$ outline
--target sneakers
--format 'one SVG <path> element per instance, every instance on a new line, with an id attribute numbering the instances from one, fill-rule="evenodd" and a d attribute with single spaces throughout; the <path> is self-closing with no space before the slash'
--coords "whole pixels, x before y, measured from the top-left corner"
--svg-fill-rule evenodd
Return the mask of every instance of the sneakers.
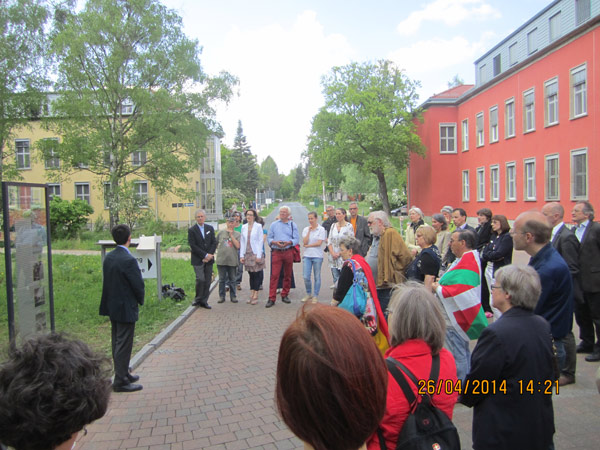
<path id="1" fill-rule="evenodd" d="M 302 301 L 300 302 L 304 303 L 310 300 L 311 300 L 312 296 L 310 295 L 308 295 L 306 296 L 300 300 Z"/>
<path id="2" fill-rule="evenodd" d="M 318 303 L 318 298 L 314 296 L 312 296 L 312 303 L 314 304 Z"/>

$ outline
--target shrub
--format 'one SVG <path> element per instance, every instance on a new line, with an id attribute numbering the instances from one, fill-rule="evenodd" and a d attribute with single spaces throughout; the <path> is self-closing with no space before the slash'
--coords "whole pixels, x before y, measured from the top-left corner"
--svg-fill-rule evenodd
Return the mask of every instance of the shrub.
<path id="1" fill-rule="evenodd" d="M 87 217 L 94 212 L 93 208 L 85 201 L 77 199 L 70 201 L 63 200 L 58 197 L 54 197 L 50 203 L 50 223 L 52 236 L 56 238 L 71 238 L 76 237 L 79 232 L 87 223 Z"/>

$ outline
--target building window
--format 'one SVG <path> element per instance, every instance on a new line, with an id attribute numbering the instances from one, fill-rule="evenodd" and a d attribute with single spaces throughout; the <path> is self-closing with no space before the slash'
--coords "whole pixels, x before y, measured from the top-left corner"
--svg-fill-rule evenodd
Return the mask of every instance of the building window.
<path id="1" fill-rule="evenodd" d="M 538 47 L 537 40 L 537 28 L 535 28 L 527 34 L 527 49 L 528 55 L 530 55 L 537 51 Z"/>
<path id="2" fill-rule="evenodd" d="M 514 162 L 506 163 L 506 201 L 516 201 L 516 165 Z"/>
<path id="3" fill-rule="evenodd" d="M 484 83 L 487 81 L 486 77 L 486 73 L 487 67 L 486 69 L 486 64 L 483 64 L 481 67 L 480 65 L 479 74 L 480 83 Z"/>
<path id="4" fill-rule="evenodd" d="M 484 144 L 484 117 L 483 112 L 481 112 L 477 114 L 476 119 L 476 129 L 477 143 L 477 147 L 483 146 Z"/>
<path id="5" fill-rule="evenodd" d="M 482 167 L 477 169 L 476 175 L 477 179 L 477 201 L 485 201 L 485 168 Z"/>
<path id="6" fill-rule="evenodd" d="M 26 138 L 22 140 L 15 140 L 16 154 L 16 165 L 17 169 L 30 169 L 30 142 Z"/>
<path id="7" fill-rule="evenodd" d="M 135 181 L 134 184 L 134 192 L 140 201 L 140 202 L 143 207 L 147 207 L 148 203 L 148 185 L 147 181 Z"/>
<path id="8" fill-rule="evenodd" d="M 463 170 L 462 173 L 462 200 L 467 203 L 470 199 L 470 195 L 469 176 L 469 171 L 467 170 Z"/>
<path id="9" fill-rule="evenodd" d="M 498 107 L 496 106 L 491 108 L 489 112 L 490 132 L 490 143 L 499 141 L 498 128 Z"/>
<path id="10" fill-rule="evenodd" d="M 59 184 L 48 184 L 48 194 L 50 198 L 51 199 L 55 197 L 61 197 L 61 185 Z"/>
<path id="11" fill-rule="evenodd" d="M 552 16 L 549 20 L 549 38 L 550 42 L 552 42 L 559 38 L 561 34 L 560 29 L 561 12 L 559 10 L 559 12 Z"/>
<path id="12" fill-rule="evenodd" d="M 547 81 L 544 86 L 545 110 L 545 126 L 549 126 L 553 125 L 558 124 L 559 120 L 558 113 L 558 78 L 554 78 L 554 79 Z"/>
<path id="13" fill-rule="evenodd" d="M 545 157 L 545 201 L 552 201 L 559 200 L 559 158 L 558 154 L 554 154 Z"/>
<path id="14" fill-rule="evenodd" d="M 146 162 L 147 155 L 146 151 L 137 151 L 132 153 L 132 166 L 141 166 L 145 164 Z"/>
<path id="15" fill-rule="evenodd" d="M 516 42 L 509 46 L 509 65 L 511 66 L 517 63 L 518 62 L 517 51 L 517 44 Z"/>
<path id="16" fill-rule="evenodd" d="M 526 159 L 524 162 L 524 201 L 532 201 L 536 200 L 536 188 L 535 159 L 533 158 L 531 159 Z"/>
<path id="17" fill-rule="evenodd" d="M 501 70 L 501 55 L 499 54 L 493 58 L 493 75 L 494 77 L 500 74 Z"/>
<path id="18" fill-rule="evenodd" d="M 440 153 L 456 153 L 456 124 L 440 124 Z"/>
<path id="19" fill-rule="evenodd" d="M 90 204 L 90 187 L 89 183 L 75 183 L 75 198 L 81 200 L 82 200 Z"/>
<path id="20" fill-rule="evenodd" d="M 576 24 L 577 26 L 588 20 L 591 16 L 591 4 L 590 0 L 575 0 L 576 8 Z"/>
<path id="21" fill-rule="evenodd" d="M 499 166 L 495 165 L 490 167 L 490 201 L 500 201 L 499 186 Z"/>
<path id="22" fill-rule="evenodd" d="M 570 78 L 571 94 L 571 118 L 576 118 L 587 114 L 587 68 L 586 64 L 584 64 L 571 70 Z"/>
<path id="23" fill-rule="evenodd" d="M 469 147 L 469 134 L 468 123 L 468 119 L 464 119 L 462 122 L 462 150 L 464 151 L 468 151 Z"/>
<path id="24" fill-rule="evenodd" d="M 571 200 L 586 200 L 588 197 L 587 155 L 587 149 L 571 150 Z"/>
<path id="25" fill-rule="evenodd" d="M 514 97 L 505 102 L 505 138 L 515 137 L 515 106 Z"/>
<path id="26" fill-rule="evenodd" d="M 524 92 L 523 95 L 523 113 L 524 133 L 535 131 L 535 92 L 533 88 L 529 90 Z"/>
<path id="27" fill-rule="evenodd" d="M 124 115 L 130 115 L 133 113 L 134 109 L 134 105 L 132 101 L 133 100 L 126 98 L 123 102 L 121 108 L 121 114 Z"/>
<path id="28" fill-rule="evenodd" d="M 46 169 L 59 168 L 60 166 L 60 161 L 58 157 L 58 152 L 57 148 L 58 144 L 58 138 L 49 138 L 47 139 L 43 139 L 40 143 L 42 147 L 42 152 Z"/>

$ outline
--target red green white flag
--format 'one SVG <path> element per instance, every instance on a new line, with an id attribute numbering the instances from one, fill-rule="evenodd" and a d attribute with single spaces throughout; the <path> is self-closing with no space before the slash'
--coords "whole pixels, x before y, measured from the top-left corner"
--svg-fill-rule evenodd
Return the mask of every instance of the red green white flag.
<path id="1" fill-rule="evenodd" d="M 467 252 L 448 269 L 439 281 L 437 293 L 454 328 L 466 341 L 477 339 L 488 323 L 485 313 L 481 305 L 481 272 L 480 261 L 476 250 Z"/>

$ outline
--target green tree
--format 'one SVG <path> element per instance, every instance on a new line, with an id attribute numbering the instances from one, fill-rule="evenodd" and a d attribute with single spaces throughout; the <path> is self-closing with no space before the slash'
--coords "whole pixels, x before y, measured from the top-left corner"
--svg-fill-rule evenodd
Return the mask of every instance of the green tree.
<path id="1" fill-rule="evenodd" d="M 212 133 L 220 134 L 221 130 L 215 119 L 214 102 L 229 100 L 236 79 L 227 73 L 211 78 L 202 71 L 199 58 L 200 48 L 197 41 L 188 39 L 182 31 L 182 20 L 173 10 L 169 10 L 156 0 L 88 0 L 83 10 L 77 14 L 67 14 L 57 28 L 53 41 L 58 60 L 58 88 L 60 95 L 53 105 L 53 114 L 48 123 L 62 138 L 59 148 L 62 176 L 84 169 L 98 175 L 110 187 L 107 191 L 111 226 L 120 221 L 119 212 L 114 205 L 120 205 L 121 184 L 130 176 L 148 180 L 159 193 L 174 191 L 177 180 L 186 184 L 190 171 L 197 170 L 205 151 L 207 137 Z"/>
<path id="2" fill-rule="evenodd" d="M 447 83 L 448 89 L 450 89 L 456 87 L 461 86 L 465 84 L 464 80 L 457 74 L 455 74 L 453 78 Z"/>
<path id="3" fill-rule="evenodd" d="M 31 119 L 39 117 L 44 97 L 42 93 L 47 85 L 46 75 L 47 71 L 47 36 L 44 28 L 49 20 L 50 15 L 46 2 L 38 0 L 2 0 L 0 4 L 0 165 L 0 181 L 20 178 L 16 165 L 16 149 L 13 141 L 15 137 L 14 130 L 26 126 Z"/>
<path id="4" fill-rule="evenodd" d="M 407 165 L 412 152 L 423 155 L 426 151 L 416 132 L 417 120 L 421 117 L 417 105 L 418 97 L 416 90 L 418 83 L 411 80 L 390 61 L 379 61 L 375 63 L 353 63 L 340 67 L 335 67 L 322 81 L 325 97 L 325 105 L 313 119 L 307 154 L 312 164 L 321 168 L 325 174 L 348 164 L 358 167 L 362 173 L 372 173 L 377 177 L 379 194 L 385 211 L 389 213 L 390 209 L 385 169 L 391 167 L 402 171 Z"/>
<path id="5" fill-rule="evenodd" d="M 294 196 L 298 196 L 299 193 L 302 186 L 303 185 L 306 178 L 305 173 L 305 171 L 301 164 L 296 167 L 296 168 L 292 170 L 293 178 Z"/>
<path id="6" fill-rule="evenodd" d="M 236 186 L 239 189 L 245 194 L 247 198 L 254 198 L 256 189 L 258 188 L 259 181 L 256 156 L 251 153 L 251 148 L 247 143 L 246 137 L 243 133 L 242 123 L 239 120 L 231 156 L 233 161 L 239 174 L 235 180 Z"/>
<path id="7" fill-rule="evenodd" d="M 50 203 L 50 219 L 51 233 L 53 237 L 62 238 L 74 238 L 87 223 L 87 217 L 93 213 L 93 208 L 85 201 L 77 199 L 70 201 L 63 200 L 59 197 L 54 197 Z"/>
<path id="8" fill-rule="evenodd" d="M 259 170 L 262 189 L 271 189 L 278 192 L 281 186 L 283 181 L 283 177 L 279 174 L 277 165 L 271 156 L 267 156 L 260 165 L 260 170 Z"/>

